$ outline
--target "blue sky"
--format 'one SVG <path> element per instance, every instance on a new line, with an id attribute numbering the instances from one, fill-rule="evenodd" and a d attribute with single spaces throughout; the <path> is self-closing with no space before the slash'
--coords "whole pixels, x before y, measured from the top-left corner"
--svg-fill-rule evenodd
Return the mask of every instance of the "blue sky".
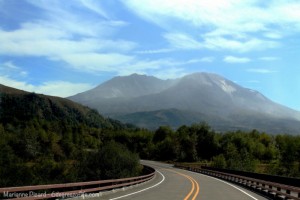
<path id="1" fill-rule="evenodd" d="M 74 1 L 46 0 L 0 0 L 0 83 L 13 87 L 34 92 L 65 97 L 90 89 L 101 83 L 114 77 L 137 73 L 151 75 L 164 79 L 180 77 L 193 72 L 210 72 L 219 74 L 233 81 L 242 86 L 259 91 L 272 100 L 300 111 L 300 11 L 300 2 L 296 0 L 216 0 L 212 1 L 202 0 L 82 0 Z"/>

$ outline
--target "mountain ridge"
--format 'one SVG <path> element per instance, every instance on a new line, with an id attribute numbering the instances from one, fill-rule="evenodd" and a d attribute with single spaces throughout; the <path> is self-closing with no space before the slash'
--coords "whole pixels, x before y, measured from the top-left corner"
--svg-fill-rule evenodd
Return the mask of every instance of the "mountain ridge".
<path id="1" fill-rule="evenodd" d="M 228 118 L 232 121 L 237 121 L 236 127 L 247 127 L 255 129 L 255 122 L 252 126 L 248 126 L 244 121 L 241 125 L 238 118 L 245 118 L 245 121 L 254 121 L 250 118 L 255 118 L 260 119 L 259 115 L 264 116 L 265 121 L 273 120 L 275 126 L 279 119 L 293 121 L 295 125 L 293 132 L 297 131 L 298 125 L 297 123 L 300 119 L 300 113 L 287 107 L 274 102 L 269 99 L 257 91 L 243 87 L 219 75 L 205 72 L 197 72 L 177 79 L 163 80 L 150 76 L 134 74 L 129 76 L 116 77 L 100 85 L 93 89 L 68 98 L 96 109 L 101 113 L 107 116 L 112 116 L 127 122 L 132 122 L 130 115 L 136 113 L 142 113 L 163 110 L 177 109 L 183 112 L 191 112 L 202 113 L 213 118 L 216 116 L 223 118 Z M 119 91 L 118 95 L 111 95 L 115 90 Z M 269 130 L 265 126 L 262 130 Z M 284 127 L 282 131 L 288 130 Z M 124 116 L 130 117 L 127 120 Z M 226 119 L 225 121 L 219 123 L 226 123 Z M 151 126 L 151 120 L 148 125 Z M 137 121 L 136 125 L 140 125 Z"/>
<path id="2" fill-rule="evenodd" d="M 129 76 L 118 76 L 111 79 L 98 86 L 91 90 L 86 91 L 70 97 L 67 97 L 72 100 L 73 97 L 76 96 L 76 98 L 81 98 L 81 101 L 89 101 L 90 98 L 87 99 L 85 98 L 86 94 L 91 95 L 95 98 L 107 99 L 114 98 L 131 98 L 144 95 L 150 94 L 157 93 L 161 91 L 171 85 L 173 81 L 165 81 L 152 76 L 141 75 L 133 74 Z M 135 86 L 134 90 L 131 90 L 132 86 Z M 109 89 L 108 91 L 107 86 Z"/>
<path id="3" fill-rule="evenodd" d="M 72 101 L 68 99 L 59 97 L 33 93 L 17 89 L 7 86 L 0 84 L 0 122 L 5 124 L 6 123 L 18 123 L 20 122 L 25 123 L 33 119 L 51 121 L 61 122 L 65 121 L 71 124 L 84 124 L 91 127 L 103 128 L 112 129 L 110 128 L 126 127 L 127 125 L 121 123 L 116 120 L 106 118 L 99 114 L 98 111 L 92 109 L 88 107 Z"/>

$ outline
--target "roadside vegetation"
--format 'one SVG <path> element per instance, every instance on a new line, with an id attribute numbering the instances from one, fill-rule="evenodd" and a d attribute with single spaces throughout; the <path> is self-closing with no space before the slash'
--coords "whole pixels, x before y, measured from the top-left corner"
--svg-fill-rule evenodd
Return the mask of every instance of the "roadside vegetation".
<path id="1" fill-rule="evenodd" d="M 141 158 L 164 161 L 179 162 L 186 162 L 205 165 L 214 167 L 253 172 L 292 177 L 300 177 L 300 136 L 295 136 L 286 134 L 276 135 L 261 133 L 255 130 L 247 132 L 245 131 L 238 131 L 222 133 L 217 133 L 211 129 L 209 125 L 205 123 L 202 123 L 189 126 L 182 126 L 176 130 L 173 130 L 168 126 L 158 128 L 154 133 L 144 130 L 132 132 L 122 131 L 113 136 L 115 140 L 126 145 L 132 151 L 138 153 Z"/>

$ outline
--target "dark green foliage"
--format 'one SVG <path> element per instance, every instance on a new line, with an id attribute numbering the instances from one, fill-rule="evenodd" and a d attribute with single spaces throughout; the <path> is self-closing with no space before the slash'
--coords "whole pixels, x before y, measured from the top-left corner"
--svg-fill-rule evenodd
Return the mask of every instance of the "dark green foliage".
<path id="1" fill-rule="evenodd" d="M 155 132 L 152 140 L 154 145 L 154 158 L 158 160 L 175 160 L 178 156 L 177 157 L 179 149 L 177 142 L 177 139 L 175 134 L 171 128 L 166 126 L 161 126 L 163 127 L 158 128 Z"/>
<path id="2" fill-rule="evenodd" d="M 196 147 L 197 143 L 196 139 L 197 137 L 195 133 L 191 131 L 190 127 L 184 126 L 182 126 L 177 130 L 179 143 L 180 145 L 180 149 L 179 153 L 178 158 L 179 161 L 183 161 L 192 162 L 197 160 L 197 152 Z"/>
<path id="3" fill-rule="evenodd" d="M 158 128 L 155 132 L 153 138 L 153 143 L 156 144 L 163 141 L 164 140 L 168 137 L 172 136 L 173 132 L 171 128 L 166 126 L 162 126 Z"/>
<path id="4" fill-rule="evenodd" d="M 219 154 L 221 155 L 215 156 L 212 158 L 212 167 L 219 168 L 226 168 L 226 160 L 223 154 Z"/>
<path id="5" fill-rule="evenodd" d="M 116 143 L 112 141 L 106 144 L 100 149 L 95 158 L 96 159 L 98 163 L 96 163 L 99 168 L 101 175 L 104 179 L 107 179 L 123 177 L 129 177 L 138 176 L 141 171 L 141 169 L 138 164 L 139 160 L 137 155 L 132 153 L 124 146 L 120 144 Z"/>
<path id="6" fill-rule="evenodd" d="M 294 177 L 300 177 L 299 165 L 300 155 L 300 136 L 282 135 L 274 136 L 259 132 L 255 130 L 249 132 L 241 131 L 229 132 L 221 134 L 214 131 L 205 123 L 201 123 L 188 126 L 182 126 L 175 131 L 167 127 L 161 127 L 153 133 L 152 145 L 148 145 L 147 151 L 152 153 L 146 158 L 161 160 L 170 160 L 184 162 L 190 162 L 199 161 L 211 163 L 212 166 L 216 167 L 253 172 L 257 172 Z"/>
<path id="7" fill-rule="evenodd" d="M 202 124 L 196 124 L 192 125 L 191 130 L 193 133 L 194 131 L 197 137 L 197 146 L 196 146 L 198 157 L 201 159 L 207 160 L 211 158 L 215 155 L 217 154 L 218 149 L 218 145 L 216 139 L 216 134 L 211 129 L 208 124 L 204 123 L 200 123 Z"/>
<path id="8" fill-rule="evenodd" d="M 95 111 L 65 99 L 23 92 L 6 87 L 0 85 L 0 187 L 59 183 L 66 182 L 87 181 L 97 179 L 126 177 L 132 175 L 136 175 L 140 172 L 137 154 L 132 154 L 124 147 L 120 147 L 118 144 L 109 142 L 114 138 L 114 134 L 119 131 L 126 131 L 135 130 L 134 127 L 122 124 L 115 120 L 104 118 Z M 116 166 L 117 174 L 114 168 L 101 168 L 100 163 L 104 162 L 111 163 L 111 161 L 120 161 L 120 166 Z M 106 160 L 100 157 L 105 154 L 105 148 L 109 151 L 113 151 L 111 159 L 106 155 Z M 108 143 L 111 144 L 108 149 L 105 144 Z"/>

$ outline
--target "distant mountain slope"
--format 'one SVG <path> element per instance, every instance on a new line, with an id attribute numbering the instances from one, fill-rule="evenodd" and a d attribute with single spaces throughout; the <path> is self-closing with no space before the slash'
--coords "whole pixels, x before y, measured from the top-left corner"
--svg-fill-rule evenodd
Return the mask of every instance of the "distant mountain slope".
<path id="1" fill-rule="evenodd" d="M 250 131 L 256 129 L 262 132 L 275 133 L 287 133 L 300 134 L 300 124 L 298 120 L 285 119 L 273 118 L 269 116 L 263 115 L 248 116 L 238 115 L 227 117 L 208 115 L 201 113 L 189 111 L 183 111 L 175 109 L 169 109 L 167 110 L 163 110 L 143 112 L 137 112 L 128 114 L 112 116 L 112 117 L 121 121 L 125 123 L 134 124 L 140 127 L 146 127 L 152 130 L 156 130 L 158 126 L 167 125 L 173 128 L 177 128 L 183 125 L 190 125 L 194 123 L 205 122 L 207 123 L 217 131 L 222 132 L 239 130 L 243 130 Z"/>
<path id="2" fill-rule="evenodd" d="M 152 77 L 136 74 L 124 77 L 118 77 L 102 84 L 96 88 L 69 98 L 73 100 L 95 108 L 102 113 L 108 116 L 112 116 L 125 122 L 130 122 L 145 127 L 152 128 L 163 124 L 167 124 L 176 127 L 184 124 L 188 124 L 199 120 L 209 122 L 215 128 L 220 130 L 237 129 L 257 129 L 269 132 L 285 132 L 300 133 L 300 113 L 286 107 L 273 102 L 258 92 L 250 89 L 244 88 L 231 81 L 224 78 L 218 75 L 209 73 L 194 73 L 175 80 L 171 80 L 165 81 Z M 163 118 L 157 117 L 157 113 L 166 114 Z M 170 117 L 167 113 L 174 113 Z"/>
<path id="3" fill-rule="evenodd" d="M 132 74 L 133 75 L 122 77 L 116 77 L 102 84 L 91 90 L 78 94 L 73 97 L 69 97 L 69 99 L 78 101 L 79 102 L 87 104 L 87 105 L 92 104 L 97 104 L 99 98 L 103 101 L 116 98 L 121 99 L 125 99 L 137 97 L 160 92 L 165 89 L 169 87 L 173 84 L 174 80 L 165 81 L 151 76 Z"/>
<path id="4" fill-rule="evenodd" d="M 98 114 L 98 112 L 87 107 L 71 101 L 67 99 L 39 94 L 31 93 L 9 87 L 0 84 L 0 122 L 4 124 L 9 123 L 25 123 L 34 119 L 39 120 L 43 120 L 51 122 L 64 122 L 68 124 L 73 125 L 84 124 L 91 127 L 102 128 L 112 128 L 126 126 L 117 121 L 105 118 Z"/>

